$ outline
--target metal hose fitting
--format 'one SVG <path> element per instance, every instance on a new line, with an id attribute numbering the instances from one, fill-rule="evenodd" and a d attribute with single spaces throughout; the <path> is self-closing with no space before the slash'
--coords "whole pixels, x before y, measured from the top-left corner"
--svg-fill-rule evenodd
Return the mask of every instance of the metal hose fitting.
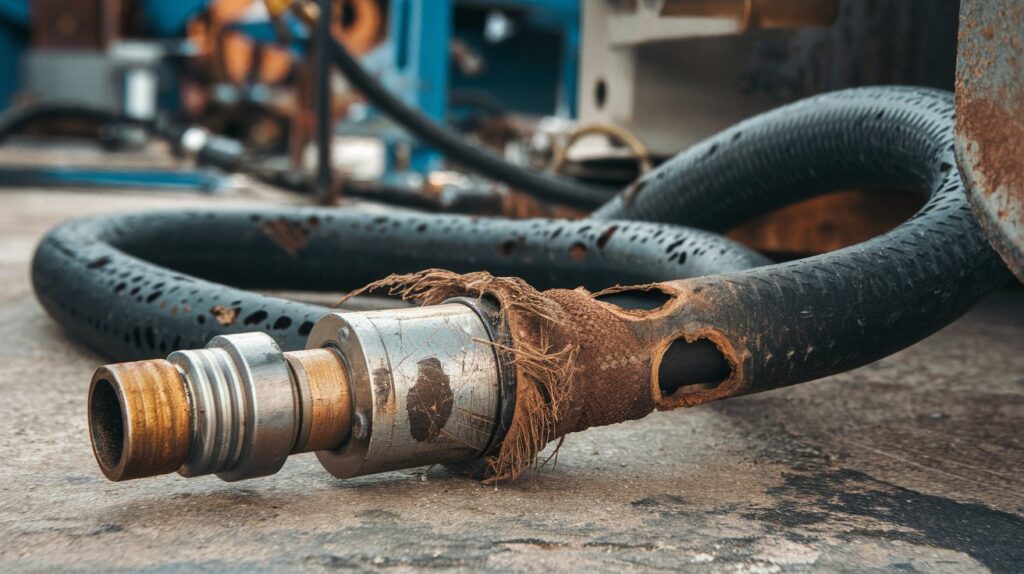
<path id="1" fill-rule="evenodd" d="M 454 302 L 430 307 L 351 313 L 328 313 L 315 324 L 303 351 L 283 352 L 269 335 L 257 332 L 217 336 L 203 349 L 177 351 L 162 359 L 106 365 L 95 371 L 89 395 L 89 424 L 95 457 L 104 474 L 113 481 L 177 472 L 186 477 L 215 474 L 226 482 L 276 474 L 290 454 L 315 451 L 324 467 L 335 476 L 343 478 L 438 463 L 463 463 L 479 457 L 493 447 L 501 412 L 502 380 L 490 326 L 471 302 Z"/>

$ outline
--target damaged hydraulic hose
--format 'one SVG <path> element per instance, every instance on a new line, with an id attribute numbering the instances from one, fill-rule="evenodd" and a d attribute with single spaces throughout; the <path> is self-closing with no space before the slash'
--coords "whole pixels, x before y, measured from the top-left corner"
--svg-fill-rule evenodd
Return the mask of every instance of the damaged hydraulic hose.
<path id="1" fill-rule="evenodd" d="M 377 216 L 343 210 L 274 209 L 121 215 L 75 221 L 51 231 L 38 248 L 32 271 L 37 296 L 53 317 L 91 347 L 120 359 L 139 359 L 199 346 L 216 335 L 262 331 L 274 338 L 217 339 L 208 350 L 187 351 L 141 370 L 99 372 L 93 386 L 93 438 L 102 468 L 115 479 L 196 467 L 233 479 L 275 472 L 287 454 L 307 448 L 309 431 L 322 427 L 305 389 L 324 389 L 321 372 L 338 371 L 329 403 L 352 404 L 332 441 L 319 441 L 321 461 L 342 477 L 427 462 L 459 462 L 483 455 L 496 476 L 516 476 L 547 443 L 568 433 L 643 416 L 655 409 L 669 409 L 808 381 L 863 365 L 912 344 L 955 319 L 1009 276 L 971 218 L 952 151 L 952 99 L 948 93 L 916 88 L 863 88 L 819 96 L 752 118 L 688 150 L 652 172 L 584 221 L 514 220 L 409 214 Z M 677 224 L 723 229 L 778 206 L 822 193 L 853 188 L 913 189 L 929 196 L 922 210 L 902 226 L 873 240 L 825 255 L 776 265 L 720 236 Z M 256 294 L 241 289 L 345 290 L 389 274 L 400 273 L 370 286 L 431 305 L 420 310 L 330 314 L 320 307 Z M 271 433 L 252 421 L 244 432 L 221 434 L 246 417 L 210 419 L 195 401 L 213 401 L 224 393 L 256 397 L 271 378 L 292 390 L 278 412 L 299 413 Z M 180 389 L 162 399 L 179 413 L 157 429 L 132 423 L 142 388 Z M 309 358 L 286 354 L 304 346 L 331 349 L 330 368 L 308 367 Z M 238 456 L 210 454 L 227 446 L 212 437 L 235 436 Z M 488 398 L 482 403 L 453 391 L 476 384 Z M 463 415 L 486 422 L 469 440 Z M 397 359 L 420 350 L 442 345 L 410 364 Z M 174 445 L 169 459 L 155 451 L 155 444 Z M 458 339 L 465 336 L 491 350 L 492 356 Z M 401 444 L 404 451 L 390 454 L 380 444 Z M 254 366 L 257 359 L 277 365 L 264 372 Z M 496 301 L 491 312 L 475 301 Z"/>

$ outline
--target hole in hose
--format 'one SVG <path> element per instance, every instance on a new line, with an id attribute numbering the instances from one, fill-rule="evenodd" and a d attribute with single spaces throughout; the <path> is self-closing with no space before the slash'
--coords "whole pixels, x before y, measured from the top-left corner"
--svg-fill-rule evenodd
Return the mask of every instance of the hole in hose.
<path id="1" fill-rule="evenodd" d="M 672 300 L 672 296 L 657 289 L 647 289 L 645 290 L 634 290 L 603 294 L 594 298 L 600 301 L 612 304 L 627 310 L 635 310 L 652 311 L 660 308 Z"/>
<path id="2" fill-rule="evenodd" d="M 731 375 L 731 367 L 720 350 L 710 339 L 699 339 L 691 343 L 680 337 L 671 344 L 662 357 L 658 370 L 659 387 L 663 397 L 676 396 L 693 392 L 714 389 Z"/>
<path id="3" fill-rule="evenodd" d="M 107 379 L 102 379 L 95 384 L 90 399 L 90 432 L 94 448 L 101 465 L 108 470 L 116 468 L 120 462 L 123 454 L 125 440 L 124 421 L 120 400 L 114 387 Z"/>

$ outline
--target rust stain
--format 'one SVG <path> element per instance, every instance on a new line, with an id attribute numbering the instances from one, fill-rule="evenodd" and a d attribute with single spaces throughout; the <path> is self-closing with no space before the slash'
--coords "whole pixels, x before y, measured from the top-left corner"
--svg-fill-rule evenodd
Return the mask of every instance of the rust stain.
<path id="1" fill-rule="evenodd" d="M 418 442 L 432 442 L 440 435 L 452 412 L 454 399 L 449 376 L 444 373 L 439 359 L 432 357 L 418 361 L 417 381 L 406 397 L 411 436 Z"/>
<path id="2" fill-rule="evenodd" d="M 220 305 L 212 306 L 209 311 L 221 325 L 228 326 L 232 325 L 237 318 L 239 309 L 235 308 L 231 308 Z"/>
<path id="3" fill-rule="evenodd" d="M 1024 56 L 1020 42 L 1020 26 L 1024 21 L 1024 3 L 1005 1 L 988 3 L 972 1 L 966 4 L 960 32 L 960 50 L 956 82 L 956 126 L 958 135 L 965 136 L 974 142 L 977 154 L 973 168 L 984 175 L 986 181 L 982 191 L 990 194 L 1004 184 L 1019 196 L 1024 194 L 1024 86 L 1018 74 L 1024 72 L 1011 64 L 1018 62 L 1016 56 Z M 977 31 L 980 23 L 987 24 Z"/>
<path id="4" fill-rule="evenodd" d="M 518 219 L 539 217 L 563 219 L 579 219 L 585 216 L 587 212 L 574 208 L 542 202 L 527 194 L 515 191 L 508 191 L 502 195 L 499 215 Z"/>
<path id="5" fill-rule="evenodd" d="M 579 261 L 585 258 L 587 254 L 587 249 L 585 245 L 581 243 L 577 242 L 572 245 L 569 250 L 569 254 L 570 258 L 574 261 Z"/>
<path id="6" fill-rule="evenodd" d="M 378 409 L 386 413 L 394 413 L 397 406 L 393 391 L 393 386 L 391 382 L 391 371 L 386 367 L 379 367 L 373 371 L 371 377 Z"/>
<path id="7" fill-rule="evenodd" d="M 1012 0 L 964 0 L 962 5 L 956 85 L 956 115 L 957 157 L 966 185 L 971 208 L 989 241 L 1019 279 L 1024 279 L 1024 79 L 1024 55 L 1020 31 L 1024 23 L 1024 3 Z"/>
<path id="8" fill-rule="evenodd" d="M 293 255 L 306 246 L 310 230 L 303 222 L 284 218 L 279 218 L 264 222 L 261 228 L 267 236 L 288 253 Z M 319 219 L 314 222 L 311 218 L 310 222 L 313 228 L 319 227 Z"/>
<path id="9" fill-rule="evenodd" d="M 1022 116 L 1013 114 L 1002 105 L 981 97 L 963 97 L 957 99 L 957 114 L 962 132 L 975 142 L 977 157 L 972 168 L 985 177 L 985 184 L 978 190 L 990 196 L 1000 187 L 1004 186 L 1024 201 L 1024 128 Z M 1024 115 L 1024 106 L 1020 106 L 1020 113 Z M 1007 104 L 1017 104 L 1022 103 L 1018 100 Z M 1017 97 L 1024 98 L 1024 92 Z"/>
<path id="10" fill-rule="evenodd" d="M 625 189 L 622 193 L 622 200 L 624 204 L 628 206 L 633 204 L 640 193 L 644 188 L 647 182 L 641 178 L 636 180 Z"/>

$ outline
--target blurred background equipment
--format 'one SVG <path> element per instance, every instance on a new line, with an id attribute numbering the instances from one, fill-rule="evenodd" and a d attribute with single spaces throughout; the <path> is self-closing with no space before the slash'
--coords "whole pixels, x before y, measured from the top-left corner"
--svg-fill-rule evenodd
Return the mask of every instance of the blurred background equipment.
<path id="1" fill-rule="evenodd" d="M 579 216 L 675 153 L 740 120 L 801 97 L 857 85 L 908 84 L 951 89 L 956 52 L 957 0 L 800 0 L 593 0 L 336 0 L 318 3 L 330 14 L 325 28 L 350 56 L 351 67 L 342 73 L 328 63 L 303 13 L 319 10 L 315 2 L 95 0 L 70 4 L 53 0 L 0 0 L 0 105 L 65 104 L 102 109 L 123 118 L 152 122 L 178 155 L 250 175 L 328 204 L 345 195 L 440 211 Z M 730 231 L 731 237 L 777 257 L 802 256 L 853 244 L 891 228 L 921 206 L 917 196 L 851 189 L 760 216 Z M 27 133 L 98 136 L 105 148 L 129 150 L 152 146 L 142 128 L 111 120 L 98 128 L 70 119 L 39 119 L 23 126 Z M 88 181 L 97 165 L 73 177 L 18 164 L 7 183 Z M 219 135 L 218 154 L 189 152 L 185 133 Z M 416 112 L 415 126 L 382 102 L 375 93 Z M 444 143 L 428 124 L 447 127 Z M 363 71 L 364 85 L 352 79 Z"/>

